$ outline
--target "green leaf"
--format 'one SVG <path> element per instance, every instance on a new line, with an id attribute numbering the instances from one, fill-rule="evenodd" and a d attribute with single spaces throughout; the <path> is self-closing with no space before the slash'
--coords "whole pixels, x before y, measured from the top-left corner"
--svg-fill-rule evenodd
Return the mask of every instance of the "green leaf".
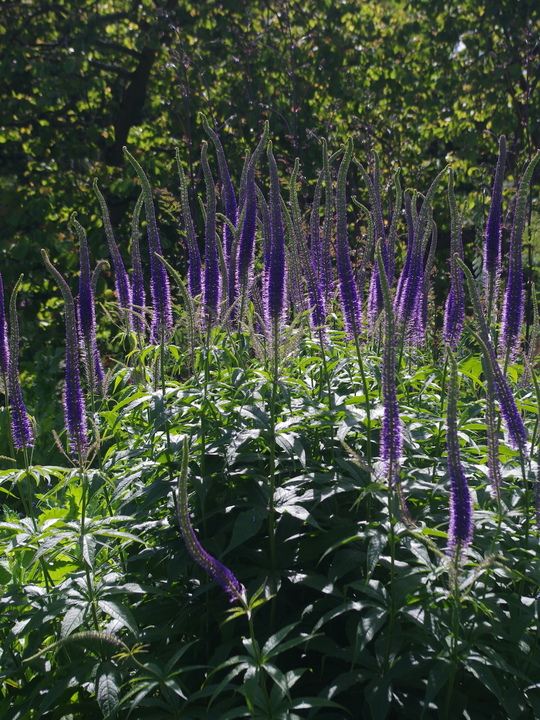
<path id="1" fill-rule="evenodd" d="M 268 518 L 268 511 L 264 508 L 260 506 L 255 506 L 252 510 L 248 510 L 240 513 L 235 523 L 230 543 L 225 552 L 225 554 L 237 547 L 243 544 L 258 533 L 263 523 Z"/>
<path id="2" fill-rule="evenodd" d="M 111 716 L 119 705 L 121 677 L 117 667 L 111 661 L 107 660 L 100 663 L 96 671 L 95 690 L 97 700 L 104 717 L 107 718 Z"/>
<path id="3" fill-rule="evenodd" d="M 121 626 L 127 627 L 134 635 L 138 635 L 138 630 L 136 622 L 130 610 L 125 606 L 115 600 L 107 599 L 98 599 L 98 607 L 106 614 L 121 624 Z"/>
<path id="4" fill-rule="evenodd" d="M 83 624 L 85 616 L 85 608 L 78 606 L 71 606 L 68 610 L 62 620 L 60 634 L 63 639 L 68 636 Z"/>

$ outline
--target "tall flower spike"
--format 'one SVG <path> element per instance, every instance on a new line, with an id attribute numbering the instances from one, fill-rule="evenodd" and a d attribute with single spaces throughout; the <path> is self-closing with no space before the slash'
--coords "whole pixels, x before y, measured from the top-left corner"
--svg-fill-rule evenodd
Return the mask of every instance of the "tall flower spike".
<path id="1" fill-rule="evenodd" d="M 472 501 L 466 477 L 461 463 L 458 434 L 458 413 L 457 409 L 458 389 L 458 371 L 457 364 L 452 351 L 448 348 L 448 354 L 450 369 L 447 410 L 447 426 L 446 437 L 448 470 L 450 482 L 450 518 L 448 538 L 448 549 L 450 553 L 459 552 L 469 546 L 473 537 Z"/>
<path id="2" fill-rule="evenodd" d="M 100 393 L 103 392 L 105 378 L 103 368 L 97 347 L 94 299 L 88 244 L 85 231 L 76 219 L 76 213 L 73 213 L 70 220 L 76 231 L 79 241 L 80 277 L 79 275 L 78 317 L 83 356 L 87 374 L 88 386 Z"/>
<path id="3" fill-rule="evenodd" d="M 307 249 L 297 192 L 297 178 L 300 160 L 296 159 L 293 171 L 291 175 L 290 192 L 291 219 L 292 223 L 291 233 L 295 240 L 296 251 L 299 257 L 300 273 L 306 279 L 308 294 L 311 326 L 315 329 L 323 327 L 326 317 L 326 312 L 322 284 L 317 277 L 317 269 L 312 256 L 310 257 Z"/>
<path id="4" fill-rule="evenodd" d="M 516 207 L 510 241 L 508 275 L 503 307 L 499 345 L 500 354 L 510 359 L 514 358 L 518 351 L 524 311 L 523 296 L 522 238 L 524 229 L 527 199 L 530 182 L 535 168 L 540 158 L 539 151 L 530 162 L 525 172 L 519 187 L 516 200 Z"/>
<path id="5" fill-rule="evenodd" d="M 427 327 L 430 283 L 431 275 L 436 255 L 437 240 L 438 236 L 436 223 L 432 220 L 431 225 L 431 236 L 428 255 L 425 264 L 421 297 L 415 319 L 415 329 L 414 338 L 416 343 L 420 344 L 424 342 Z"/>
<path id="6" fill-rule="evenodd" d="M 207 119 L 203 113 L 200 113 L 205 131 L 211 139 L 214 145 L 217 154 L 219 175 L 223 192 L 225 215 L 231 221 L 232 225 L 236 227 L 238 217 L 238 213 L 236 197 L 224 151 L 219 136 L 210 126 Z M 234 237 L 230 227 L 225 223 L 224 232 L 224 246 L 225 256 L 228 261 L 231 257 Z"/>
<path id="7" fill-rule="evenodd" d="M 409 238 L 406 259 L 398 282 L 394 306 L 397 318 L 413 343 L 417 343 L 423 340 L 422 325 L 423 325 L 424 299 L 426 284 L 424 280 L 426 272 L 423 261 L 428 242 L 432 231 L 432 203 L 434 195 L 446 169 L 438 174 L 429 188 L 421 207 L 420 211 L 416 216 L 416 202 L 406 198 L 406 212 Z"/>
<path id="8" fill-rule="evenodd" d="M 146 297 L 139 242 L 140 232 L 139 226 L 140 218 L 140 214 L 144 200 L 142 192 L 138 198 L 133 212 L 131 226 L 131 251 L 132 273 L 132 323 L 134 331 L 143 336 L 146 330 L 145 317 L 145 311 Z"/>
<path id="9" fill-rule="evenodd" d="M 135 170 L 140 181 L 143 194 L 146 215 L 150 265 L 150 276 L 152 307 L 152 314 L 150 340 L 153 343 L 159 343 L 166 330 L 173 326 L 173 321 L 169 280 L 164 265 L 157 259 L 156 254 L 163 256 L 150 184 L 141 166 L 125 147 L 124 154 Z"/>
<path id="10" fill-rule="evenodd" d="M 353 142 L 351 137 L 348 141 L 338 174 L 336 194 L 336 249 L 337 273 L 341 304 L 347 333 L 352 338 L 357 337 L 361 330 L 361 311 L 357 286 L 354 276 L 350 259 L 350 252 L 347 234 L 347 213 L 346 190 L 346 179 L 353 152 Z"/>
<path id="11" fill-rule="evenodd" d="M 204 114 L 200 113 L 205 131 L 211 139 L 215 147 L 218 163 L 218 168 L 222 192 L 222 197 L 225 215 L 231 223 L 233 227 L 237 228 L 238 218 L 238 205 L 222 143 L 218 135 L 210 126 Z M 228 223 L 224 223 L 223 238 L 224 257 L 227 268 L 228 284 L 228 296 L 229 306 L 233 305 L 237 295 L 236 280 L 236 256 L 235 237 L 232 229 Z"/>
<path id="12" fill-rule="evenodd" d="M 94 191 L 98 199 L 101 208 L 102 220 L 111 257 L 115 275 L 115 284 L 119 305 L 123 312 L 129 327 L 133 326 L 131 309 L 132 299 L 132 293 L 131 286 L 122 257 L 120 253 L 115 239 L 108 209 L 105 199 L 99 188 L 98 183 L 96 178 L 93 185 Z"/>
<path id="13" fill-rule="evenodd" d="M 255 176 L 256 168 L 267 143 L 269 134 L 269 123 L 265 122 L 262 137 L 248 163 L 243 184 L 243 202 L 242 211 L 243 219 L 241 227 L 237 257 L 236 280 L 236 286 L 239 293 L 247 294 L 252 282 L 257 213 L 257 198 Z"/>
<path id="14" fill-rule="evenodd" d="M 228 568 L 205 551 L 198 540 L 193 529 L 189 515 L 187 488 L 188 464 L 189 455 L 187 439 L 184 439 L 182 455 L 182 464 L 177 486 L 177 495 L 176 499 L 177 513 L 180 530 L 188 552 L 195 562 L 216 580 L 225 592 L 229 595 L 231 602 L 243 599 L 244 588 L 234 575 Z"/>
<path id="15" fill-rule="evenodd" d="M 506 137 L 502 135 L 499 141 L 499 152 L 492 192 L 490 207 L 484 237 L 484 284 L 487 300 L 487 316 L 491 319 L 491 313 L 496 303 L 501 272 L 501 228 L 502 200 L 504 173 L 506 161 Z"/>
<path id="16" fill-rule="evenodd" d="M 450 225 L 451 241 L 450 268 L 451 284 L 445 307 L 443 330 L 443 337 L 453 350 L 457 347 L 462 332 L 465 312 L 465 298 L 463 286 L 463 272 L 457 262 L 456 257 L 463 259 L 463 248 L 461 232 L 461 220 L 457 208 L 454 190 L 453 170 L 449 168 L 448 196 L 450 209 Z"/>
<path id="17" fill-rule="evenodd" d="M 527 439 L 527 432 L 510 388 L 499 365 L 491 340 L 489 330 L 472 273 L 460 258 L 456 258 L 465 275 L 479 332 L 477 338 L 481 345 L 486 361 L 489 365 L 493 378 L 494 387 L 499 401 L 500 411 L 506 426 L 510 444 L 517 449 L 524 450 Z"/>
<path id="18" fill-rule="evenodd" d="M 219 310 L 221 287 L 221 278 L 219 270 L 219 260 L 216 231 L 216 203 L 214 183 L 207 156 L 208 147 L 207 142 L 202 143 L 201 162 L 205 180 L 207 203 L 205 229 L 205 257 L 203 299 L 207 320 L 210 325 L 215 323 Z"/>
<path id="19" fill-rule="evenodd" d="M 196 236 L 194 224 L 189 204 L 187 183 L 181 162 L 179 149 L 176 147 L 176 159 L 179 178 L 181 203 L 184 227 L 186 238 L 186 244 L 188 260 L 188 287 L 191 297 L 197 297 L 202 293 L 201 258 Z"/>
<path id="20" fill-rule="evenodd" d="M 19 343 L 19 328 L 16 304 L 17 295 L 23 278 L 21 274 L 12 292 L 10 303 L 10 327 L 8 381 L 8 393 L 11 412 L 12 437 L 15 448 L 34 447 L 34 433 L 25 406 L 20 385 L 18 367 Z"/>
<path id="21" fill-rule="evenodd" d="M 265 317 L 268 331 L 272 333 L 275 340 L 281 324 L 285 310 L 286 298 L 287 276 L 285 256 L 285 238 L 282 215 L 278 173 L 275 159 L 272 150 L 272 143 L 268 142 L 267 152 L 270 174 L 270 191 L 269 202 L 270 224 L 269 229 L 270 233 L 267 262 L 264 270 L 265 282 L 264 295 Z"/>
<path id="22" fill-rule="evenodd" d="M 373 170 L 370 175 L 361 164 L 355 160 L 357 166 L 367 187 L 371 205 L 371 214 L 374 232 L 375 242 L 380 241 L 380 251 L 383 259 L 385 270 L 389 285 L 393 284 L 394 263 L 390 261 L 386 237 L 380 188 L 380 165 L 378 155 L 374 152 L 373 159 Z M 371 280 L 369 294 L 368 314 L 371 325 L 375 324 L 383 307 L 382 289 L 379 274 L 378 264 L 375 263 Z"/>
<path id="23" fill-rule="evenodd" d="M 326 303 L 330 302 L 334 294 L 334 282 L 332 256 L 331 248 L 334 224 L 334 196 L 332 186 L 332 181 L 330 171 L 330 162 L 335 156 L 329 158 L 326 140 L 322 139 L 323 153 L 323 171 L 322 169 L 325 196 L 324 211 L 324 218 L 322 230 L 322 240 L 321 253 L 322 257 L 321 266 L 321 270 L 322 292 Z M 339 152 L 335 154 L 337 156 Z"/>
<path id="24" fill-rule="evenodd" d="M 381 240 L 378 240 L 376 248 L 376 260 L 381 282 L 381 289 L 385 313 L 385 334 L 382 375 L 383 397 L 384 410 L 381 435 L 381 456 L 390 483 L 398 483 L 399 477 L 403 445 L 402 424 L 399 415 L 399 409 L 396 391 L 395 368 L 395 325 L 394 314 L 381 246 Z"/>
<path id="25" fill-rule="evenodd" d="M 66 350 L 65 373 L 64 406 L 65 421 L 69 438 L 70 452 L 78 456 L 81 461 L 85 458 L 88 450 L 88 443 L 86 413 L 85 403 L 82 391 L 79 366 L 78 336 L 75 303 L 68 285 L 63 277 L 51 263 L 45 250 L 41 249 L 41 254 L 47 268 L 59 285 L 64 301 L 64 307 L 66 330 Z"/>
<path id="26" fill-rule="evenodd" d="M 7 378 L 10 361 L 7 328 L 7 322 L 4 301 L 4 294 L 2 277 L 0 273 L 0 373 L 5 383 L 7 383 Z M 4 391 L 7 393 L 7 386 Z"/>

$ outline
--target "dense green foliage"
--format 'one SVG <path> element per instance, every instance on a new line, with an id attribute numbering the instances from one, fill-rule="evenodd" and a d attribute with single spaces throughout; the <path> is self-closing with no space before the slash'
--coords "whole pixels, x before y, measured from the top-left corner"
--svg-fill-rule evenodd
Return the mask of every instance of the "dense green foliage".
<path id="1" fill-rule="evenodd" d="M 353 345 L 337 330 L 324 347 L 304 329 L 291 329 L 276 379 L 270 360 L 253 354 L 265 339 L 244 333 L 214 332 L 207 348 L 202 340 L 193 366 L 181 346 L 168 347 L 165 392 L 153 384 L 150 369 L 160 349 L 132 356 L 131 366 L 114 372 L 110 397 L 97 407 L 102 448 L 90 469 L 40 465 L 0 474 L 5 519 L 0 523 L 2 608 L 0 628 L 3 684 L 0 709 L 5 720 L 66 717 L 147 718 L 327 718 L 471 718 L 535 718 L 540 710 L 538 627 L 538 536 L 531 507 L 534 464 L 525 459 L 525 483 L 517 453 L 500 444 L 504 488 L 498 504 L 487 485 L 486 399 L 481 360 L 469 341 L 460 350 L 459 432 L 463 462 L 474 499 L 474 542 L 464 561 L 446 554 L 449 490 L 445 452 L 446 368 L 428 349 L 410 354 L 399 367 L 397 389 L 406 440 L 401 484 L 413 522 L 403 522 L 395 489 L 388 486 L 377 457 L 382 410 L 378 345 L 361 349 L 367 396 Z M 229 565 L 253 599 L 253 636 L 243 607 L 229 605 L 226 595 L 189 557 L 179 534 L 173 498 L 185 437 L 189 445 L 190 505 L 198 535 L 206 550 Z M 514 365 L 512 385 L 531 431 L 538 423 L 538 400 L 527 384 L 519 390 L 523 368 Z M 271 473 L 276 483 L 273 499 L 268 486 Z M 371 447 L 366 444 L 368 406 Z M 371 472 L 365 458 L 374 457 Z"/>

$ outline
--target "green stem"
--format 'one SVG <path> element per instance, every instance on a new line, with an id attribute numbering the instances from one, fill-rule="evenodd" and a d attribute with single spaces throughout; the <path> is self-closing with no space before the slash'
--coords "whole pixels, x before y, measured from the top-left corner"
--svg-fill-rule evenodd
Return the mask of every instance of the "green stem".
<path id="1" fill-rule="evenodd" d="M 94 595 L 94 588 L 93 579 L 91 573 L 91 567 L 85 558 L 83 550 L 86 527 L 86 514 L 88 498 L 88 480 L 86 472 L 81 464 L 80 470 L 81 474 L 82 484 L 81 512 L 80 529 L 81 558 L 83 563 L 87 584 L 88 591 L 91 598 L 90 604 L 93 624 L 96 631 L 100 630 Z"/>
<path id="2" fill-rule="evenodd" d="M 446 353 L 442 376 L 441 385 L 441 390 L 440 413 L 441 419 L 444 415 L 445 409 L 446 383 L 448 364 L 448 356 Z M 438 423 L 436 445 L 434 451 L 433 457 L 437 459 L 441 457 L 441 440 L 442 430 L 444 423 L 442 421 Z M 438 461 L 436 460 L 433 465 L 432 482 L 435 482 L 437 466 L 438 466 Z"/>
<path id="3" fill-rule="evenodd" d="M 365 401 L 366 421 L 366 460 L 368 465 L 371 466 L 372 453 L 371 442 L 371 416 L 369 394 L 369 389 L 363 363 L 362 355 L 360 351 L 360 345 L 357 333 L 355 329 L 354 336 L 355 347 L 358 361 Z"/>
<path id="4" fill-rule="evenodd" d="M 389 481 L 388 488 L 388 506 L 389 528 L 390 560 L 390 599 L 389 624 L 384 662 L 383 667 L 383 675 L 386 675 L 389 669 L 396 610 L 395 603 L 395 565 L 396 547 L 395 520 L 393 511 L 394 495 L 393 483 Z M 394 469 L 390 468 L 389 473 Z M 393 476 L 389 474 L 390 479 Z"/>
<path id="5" fill-rule="evenodd" d="M 333 466 L 335 460 L 334 447 L 334 406 L 327 361 L 325 349 L 325 345 L 322 328 L 318 328 L 319 341 L 321 350 L 322 366 L 322 370 L 326 386 L 326 390 L 328 395 L 328 405 L 330 417 L 330 428 L 329 432 L 330 448 L 331 454 L 330 461 Z M 321 384 L 321 398 L 322 396 L 322 382 Z"/>
<path id="6" fill-rule="evenodd" d="M 458 668 L 458 644 L 460 628 L 461 606 L 461 600 L 459 592 L 459 563 L 461 552 L 461 547 L 458 543 L 454 551 L 454 555 L 452 559 L 453 566 L 450 575 L 450 580 L 452 584 L 452 618 L 450 655 L 451 665 L 444 710 L 443 719 L 448 720 L 453 696 L 455 680 Z"/>
<path id="7" fill-rule="evenodd" d="M 275 484 L 276 446 L 276 424 L 277 414 L 276 410 L 278 383 L 279 355 L 278 338 L 279 340 L 279 322 L 277 319 L 273 322 L 272 333 L 272 385 L 270 407 L 270 422 L 271 426 L 270 445 L 269 474 L 269 503 L 268 526 L 271 569 L 274 574 L 276 567 L 275 534 L 275 504 L 274 506 Z"/>

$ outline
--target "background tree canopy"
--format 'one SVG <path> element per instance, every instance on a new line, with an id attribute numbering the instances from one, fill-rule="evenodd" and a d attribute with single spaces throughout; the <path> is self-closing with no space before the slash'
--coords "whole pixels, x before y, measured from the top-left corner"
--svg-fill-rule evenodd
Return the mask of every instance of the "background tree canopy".
<path id="1" fill-rule="evenodd" d="M 155 189 L 165 253 L 182 241 L 178 220 L 178 184 L 174 163 L 174 147 L 178 146 L 194 188 L 200 179 L 199 150 L 204 134 L 198 112 L 204 112 L 220 133 L 234 178 L 239 178 L 246 152 L 253 150 L 265 119 L 269 119 L 278 162 L 288 167 L 299 156 L 308 199 L 320 164 L 320 137 L 326 137 L 333 151 L 351 134 L 359 157 L 368 163 L 371 149 L 379 151 L 386 174 L 401 165 L 405 183 L 426 187 L 438 170 L 451 161 L 457 173 L 457 193 L 468 198 L 465 213 L 469 244 L 488 206 L 478 189 L 489 195 L 497 148 L 496 135 L 507 134 L 511 175 L 521 168 L 540 143 L 540 8 L 537 0 L 465 0 L 453 3 L 433 0 L 363 2 L 359 0 L 322 0 L 309 4 L 284 0 L 202 0 L 178 3 L 174 0 L 60 0 L 56 2 L 3 2 L 0 23 L 0 214 L 1 220 L 0 265 L 8 291 L 22 271 L 25 275 L 25 301 L 33 326 L 31 343 L 37 347 L 48 339 L 49 315 L 56 305 L 41 263 L 39 248 L 45 246 L 66 271 L 76 270 L 77 257 L 67 222 L 73 210 L 87 229 L 94 258 L 108 255 L 92 181 L 97 178 L 108 202 L 120 245 L 125 250 L 128 220 L 137 192 L 132 171 L 123 165 L 122 146 L 127 144 L 142 162 Z M 36 305 L 40 310 L 40 329 L 35 329 Z M 359 181 L 357 193 L 361 199 L 366 190 Z M 101 294 L 113 291 L 103 284 Z"/>

